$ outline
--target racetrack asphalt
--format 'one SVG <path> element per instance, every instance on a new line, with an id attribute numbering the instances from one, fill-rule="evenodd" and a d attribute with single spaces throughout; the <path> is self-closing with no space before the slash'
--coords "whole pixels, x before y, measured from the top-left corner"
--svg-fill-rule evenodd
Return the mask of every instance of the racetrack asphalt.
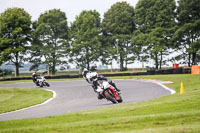
<path id="1" fill-rule="evenodd" d="M 58 115 L 77 111 L 94 109 L 99 108 L 119 105 L 124 104 L 129 104 L 157 98 L 171 94 L 170 92 L 157 84 L 148 82 L 143 82 L 129 79 L 131 80 L 113 80 L 117 87 L 121 90 L 121 94 L 123 102 L 119 104 L 112 104 L 111 102 L 104 99 L 98 101 L 96 93 L 93 90 L 90 84 L 85 81 L 55 81 L 49 82 L 51 87 L 44 87 L 40 89 L 47 89 L 52 90 L 56 93 L 56 97 L 48 103 L 33 107 L 16 111 L 0 114 L 0 121 L 12 120 L 30 118 L 37 118 L 41 117 Z M 27 88 L 37 88 L 34 83 L 29 82 L 21 83 L 0 83 L 0 87 L 6 87 Z"/>

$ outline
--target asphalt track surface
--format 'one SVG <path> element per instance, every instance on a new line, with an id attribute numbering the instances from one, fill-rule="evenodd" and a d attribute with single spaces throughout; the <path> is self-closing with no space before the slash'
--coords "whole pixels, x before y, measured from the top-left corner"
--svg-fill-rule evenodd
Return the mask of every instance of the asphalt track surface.
<path id="1" fill-rule="evenodd" d="M 121 95 L 123 99 L 123 102 L 115 105 L 105 99 L 99 100 L 98 101 L 97 96 L 90 85 L 85 81 L 55 81 L 49 82 L 51 87 L 44 87 L 40 89 L 47 89 L 52 90 L 56 93 L 56 97 L 49 102 L 48 103 L 29 108 L 11 112 L 0 114 L 0 121 L 12 120 L 30 118 L 37 118 L 41 117 L 58 115 L 77 111 L 94 109 L 99 108 L 120 105 L 125 104 L 129 104 L 157 98 L 171 94 L 170 92 L 157 84 L 153 83 L 137 81 L 133 80 L 113 80 L 118 88 L 121 90 Z M 34 83 L 30 83 L 6 83 L 0 84 L 0 87 L 6 87 L 27 88 L 37 88 Z"/>

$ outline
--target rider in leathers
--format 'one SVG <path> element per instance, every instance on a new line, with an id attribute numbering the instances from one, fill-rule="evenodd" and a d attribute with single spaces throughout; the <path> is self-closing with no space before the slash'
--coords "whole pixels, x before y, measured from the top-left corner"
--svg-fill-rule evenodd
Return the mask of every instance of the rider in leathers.
<path id="1" fill-rule="evenodd" d="M 33 82 L 38 86 L 39 86 L 39 84 L 37 80 L 37 79 L 39 75 L 38 75 L 35 71 L 32 75 Z"/>
<path id="2" fill-rule="evenodd" d="M 82 73 L 83 78 L 86 79 L 86 80 L 89 84 L 89 81 L 87 77 L 85 76 L 91 72 L 87 69 L 85 67 Z"/>
<path id="3" fill-rule="evenodd" d="M 98 93 L 98 99 L 102 99 L 104 97 L 100 95 L 101 94 L 96 91 L 98 86 L 99 86 L 99 82 L 97 81 L 102 80 L 104 80 L 109 82 L 109 84 L 110 84 L 119 92 L 121 91 L 116 87 L 115 83 L 112 82 L 112 80 L 108 80 L 110 79 L 103 77 L 105 76 L 99 75 L 95 72 L 86 72 L 87 74 L 86 75 L 86 79 L 88 79 L 89 78 L 92 82 L 92 86 L 95 92 Z"/>

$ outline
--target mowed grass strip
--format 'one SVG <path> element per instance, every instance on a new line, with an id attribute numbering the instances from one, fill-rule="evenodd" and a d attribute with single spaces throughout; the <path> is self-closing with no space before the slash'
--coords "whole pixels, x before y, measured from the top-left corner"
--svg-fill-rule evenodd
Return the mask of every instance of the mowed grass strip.
<path id="1" fill-rule="evenodd" d="M 81 80 L 85 80 L 82 78 L 66 78 L 64 79 L 47 79 L 46 78 L 47 82 L 52 81 L 68 81 Z M 24 82 L 33 82 L 33 80 L 13 80 L 9 81 L 1 81 L 0 84 L 3 83 L 1 84 L 7 83 L 11 83 Z"/>
<path id="2" fill-rule="evenodd" d="M 27 107 L 41 103 L 45 101 L 53 96 L 52 92 L 51 92 L 44 90 L 40 89 L 20 88 L 14 88 L 4 87 L 0 87 L 0 113 L 3 113 L 12 111 Z"/>
<path id="3" fill-rule="evenodd" d="M 4 121 L 0 122 L 0 132 L 10 133 L 77 133 L 103 133 L 107 132 L 126 133 L 153 133 L 199 133 L 200 131 L 200 75 L 161 75 L 149 76 L 127 77 L 125 78 L 148 78 L 162 80 L 169 80 L 175 83 L 168 85 L 173 88 L 178 92 L 176 94 L 163 97 L 156 99 L 133 104 L 124 105 L 120 105 L 104 108 L 86 111 L 76 112 L 63 115 L 40 118 L 27 119 L 23 120 Z M 181 80 L 183 81 L 185 90 L 185 94 L 179 94 Z"/>

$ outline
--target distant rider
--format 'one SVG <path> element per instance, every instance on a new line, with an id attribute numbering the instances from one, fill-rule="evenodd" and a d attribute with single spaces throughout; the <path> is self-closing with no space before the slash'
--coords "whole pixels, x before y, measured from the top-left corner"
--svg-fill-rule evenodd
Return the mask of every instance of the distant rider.
<path id="1" fill-rule="evenodd" d="M 39 85 L 37 79 L 39 76 L 36 72 L 33 72 L 32 75 L 33 82 L 37 85 Z"/>

